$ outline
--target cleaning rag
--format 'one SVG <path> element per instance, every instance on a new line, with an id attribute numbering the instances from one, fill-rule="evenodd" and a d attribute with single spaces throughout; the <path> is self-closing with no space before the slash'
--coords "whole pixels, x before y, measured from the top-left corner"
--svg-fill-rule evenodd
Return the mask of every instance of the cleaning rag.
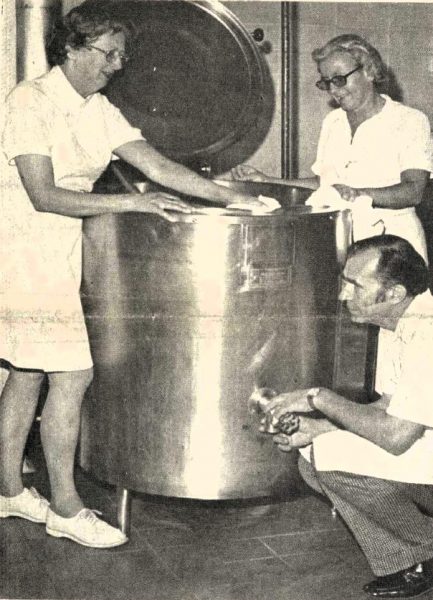
<path id="1" fill-rule="evenodd" d="M 236 209 L 248 211 L 255 215 L 264 214 L 274 211 L 281 207 L 280 203 L 276 199 L 261 195 L 257 199 L 262 202 L 262 206 L 258 207 L 253 207 L 247 203 L 234 203 L 227 206 L 228 209 Z"/>

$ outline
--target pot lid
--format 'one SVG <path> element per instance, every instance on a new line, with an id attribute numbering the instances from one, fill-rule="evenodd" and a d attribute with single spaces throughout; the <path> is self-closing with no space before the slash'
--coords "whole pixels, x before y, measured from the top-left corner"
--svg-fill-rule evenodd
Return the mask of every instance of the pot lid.
<path id="1" fill-rule="evenodd" d="M 262 109 L 264 74 L 263 58 L 252 38 L 238 19 L 223 4 L 211 0 L 189 1 L 167 0 L 110 0 L 111 9 L 117 16 L 132 23 L 134 34 L 131 56 L 123 71 L 110 82 L 105 91 L 108 98 L 118 107 L 132 124 L 140 129 L 150 144 L 169 157 L 182 162 L 208 159 L 244 136 L 257 120 Z"/>

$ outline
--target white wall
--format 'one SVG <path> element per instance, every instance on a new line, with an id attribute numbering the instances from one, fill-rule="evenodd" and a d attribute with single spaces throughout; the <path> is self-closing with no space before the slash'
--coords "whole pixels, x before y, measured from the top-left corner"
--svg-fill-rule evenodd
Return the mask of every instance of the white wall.
<path id="1" fill-rule="evenodd" d="M 265 60 L 272 78 L 275 96 L 275 102 L 274 113 L 268 133 L 261 147 L 248 159 L 248 163 L 255 166 L 268 173 L 280 176 L 281 170 L 281 74 L 282 63 L 281 48 L 282 44 L 281 35 L 281 3 L 270 0 L 261 1 L 252 0 L 228 1 L 224 3 L 241 21 L 250 34 L 257 28 L 263 28 L 266 42 L 270 42 L 272 48 L 270 54 L 262 54 Z"/>

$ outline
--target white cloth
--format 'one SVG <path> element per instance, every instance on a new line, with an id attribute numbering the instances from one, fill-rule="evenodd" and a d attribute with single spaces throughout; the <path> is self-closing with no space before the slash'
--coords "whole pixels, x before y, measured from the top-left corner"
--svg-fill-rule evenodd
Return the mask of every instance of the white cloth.
<path id="1" fill-rule="evenodd" d="M 341 108 L 331 111 L 324 119 L 319 139 L 316 160 L 312 167 L 313 172 L 320 177 L 321 185 L 328 186 L 339 183 L 356 188 L 380 188 L 400 183 L 400 176 L 403 171 L 410 169 L 432 171 L 430 125 L 427 117 L 420 111 L 403 105 L 384 95 L 385 103 L 381 111 L 361 124 L 357 129 L 353 138 L 346 113 Z M 425 259 L 427 255 L 423 229 L 413 207 L 398 210 L 374 208 L 377 221 L 383 221 L 386 233 L 398 235 L 408 240 Z"/>
<path id="2" fill-rule="evenodd" d="M 405 452 L 399 456 L 392 455 L 364 438 L 343 430 L 333 431 L 316 437 L 313 443 L 316 468 L 320 470 L 336 470 L 397 481 L 433 485 L 433 403 L 431 397 L 433 385 L 433 299 L 429 291 L 415 298 L 399 322 L 395 331 L 383 331 L 387 339 L 387 354 L 381 369 L 383 377 L 380 391 L 392 396 L 386 412 L 395 417 L 424 425 L 426 429 L 421 437 Z"/>
<path id="3" fill-rule="evenodd" d="M 35 154 L 51 157 L 56 186 L 80 192 L 90 192 L 94 183 L 109 163 L 113 150 L 128 142 L 143 138 L 140 131 L 131 127 L 118 110 L 102 94 L 95 94 L 85 99 L 74 90 L 59 67 L 54 67 L 49 73 L 37 79 L 19 84 L 7 98 L 5 127 L 3 133 L 2 148 L 9 162 L 11 173 L 11 182 L 2 199 L 2 206 L 0 259 L 2 267 L 0 274 L 0 357 L 18 367 L 40 369 L 47 371 L 69 371 L 89 368 L 92 363 L 79 293 L 81 278 L 81 238 L 82 220 L 49 213 L 42 213 L 35 210 L 22 185 L 13 159 L 18 155 Z"/>
<path id="4" fill-rule="evenodd" d="M 309 196 L 305 203 L 306 206 L 310 206 L 314 208 L 321 208 L 328 207 L 337 210 L 346 210 L 351 208 L 350 203 L 347 201 L 343 200 L 336 188 L 332 187 L 332 185 L 327 185 L 323 184 Z"/>
<path id="5" fill-rule="evenodd" d="M 280 208 L 281 206 L 279 202 L 276 199 L 261 195 L 259 195 L 258 200 L 262 202 L 264 206 L 252 208 L 248 203 L 234 203 L 227 206 L 228 209 L 236 209 L 248 211 L 255 215 L 266 214 L 274 211 Z"/>

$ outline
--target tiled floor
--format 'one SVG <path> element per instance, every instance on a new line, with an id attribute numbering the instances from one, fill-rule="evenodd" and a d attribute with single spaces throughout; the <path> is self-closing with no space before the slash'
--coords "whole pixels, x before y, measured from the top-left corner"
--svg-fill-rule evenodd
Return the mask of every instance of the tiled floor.
<path id="1" fill-rule="evenodd" d="M 0 521 L 0 598 L 138 600 L 367 600 L 361 586 L 373 578 L 365 558 L 339 518 L 333 518 L 328 502 L 310 492 L 299 480 L 284 498 L 258 501 L 205 502 L 138 495 L 133 496 L 130 543 L 112 550 L 87 549 L 72 542 L 46 536 L 44 526 L 13 518 Z M 77 469 L 76 477 L 79 491 L 88 507 L 102 510 L 109 523 L 116 524 L 115 490 Z M 359 369 L 363 338 L 352 333 L 340 366 L 342 385 L 357 386 L 363 371 Z M 36 474 L 26 476 L 26 485 L 35 485 L 40 492 L 49 496 L 46 473 L 36 433 L 30 454 L 39 468 Z M 433 594 L 422 597 L 433 600 Z"/>
<path id="2" fill-rule="evenodd" d="M 12 518 L 0 522 L 0 598 L 38 598 L 156 600 L 333 600 L 366 598 L 360 587 L 373 577 L 360 550 L 339 519 L 333 518 L 327 501 L 312 495 L 300 482 L 292 496 L 277 500 L 245 501 L 213 503 L 133 495 L 132 524 L 129 544 L 116 549 L 106 550 L 88 549 L 67 540 L 59 540 L 46 535 L 43 526 Z M 78 485 L 87 506 L 102 510 L 106 519 L 115 525 L 115 491 L 77 470 Z M 45 469 L 37 451 L 38 473 L 26 476 L 28 485 L 34 485 L 43 493 L 48 493 Z"/>

